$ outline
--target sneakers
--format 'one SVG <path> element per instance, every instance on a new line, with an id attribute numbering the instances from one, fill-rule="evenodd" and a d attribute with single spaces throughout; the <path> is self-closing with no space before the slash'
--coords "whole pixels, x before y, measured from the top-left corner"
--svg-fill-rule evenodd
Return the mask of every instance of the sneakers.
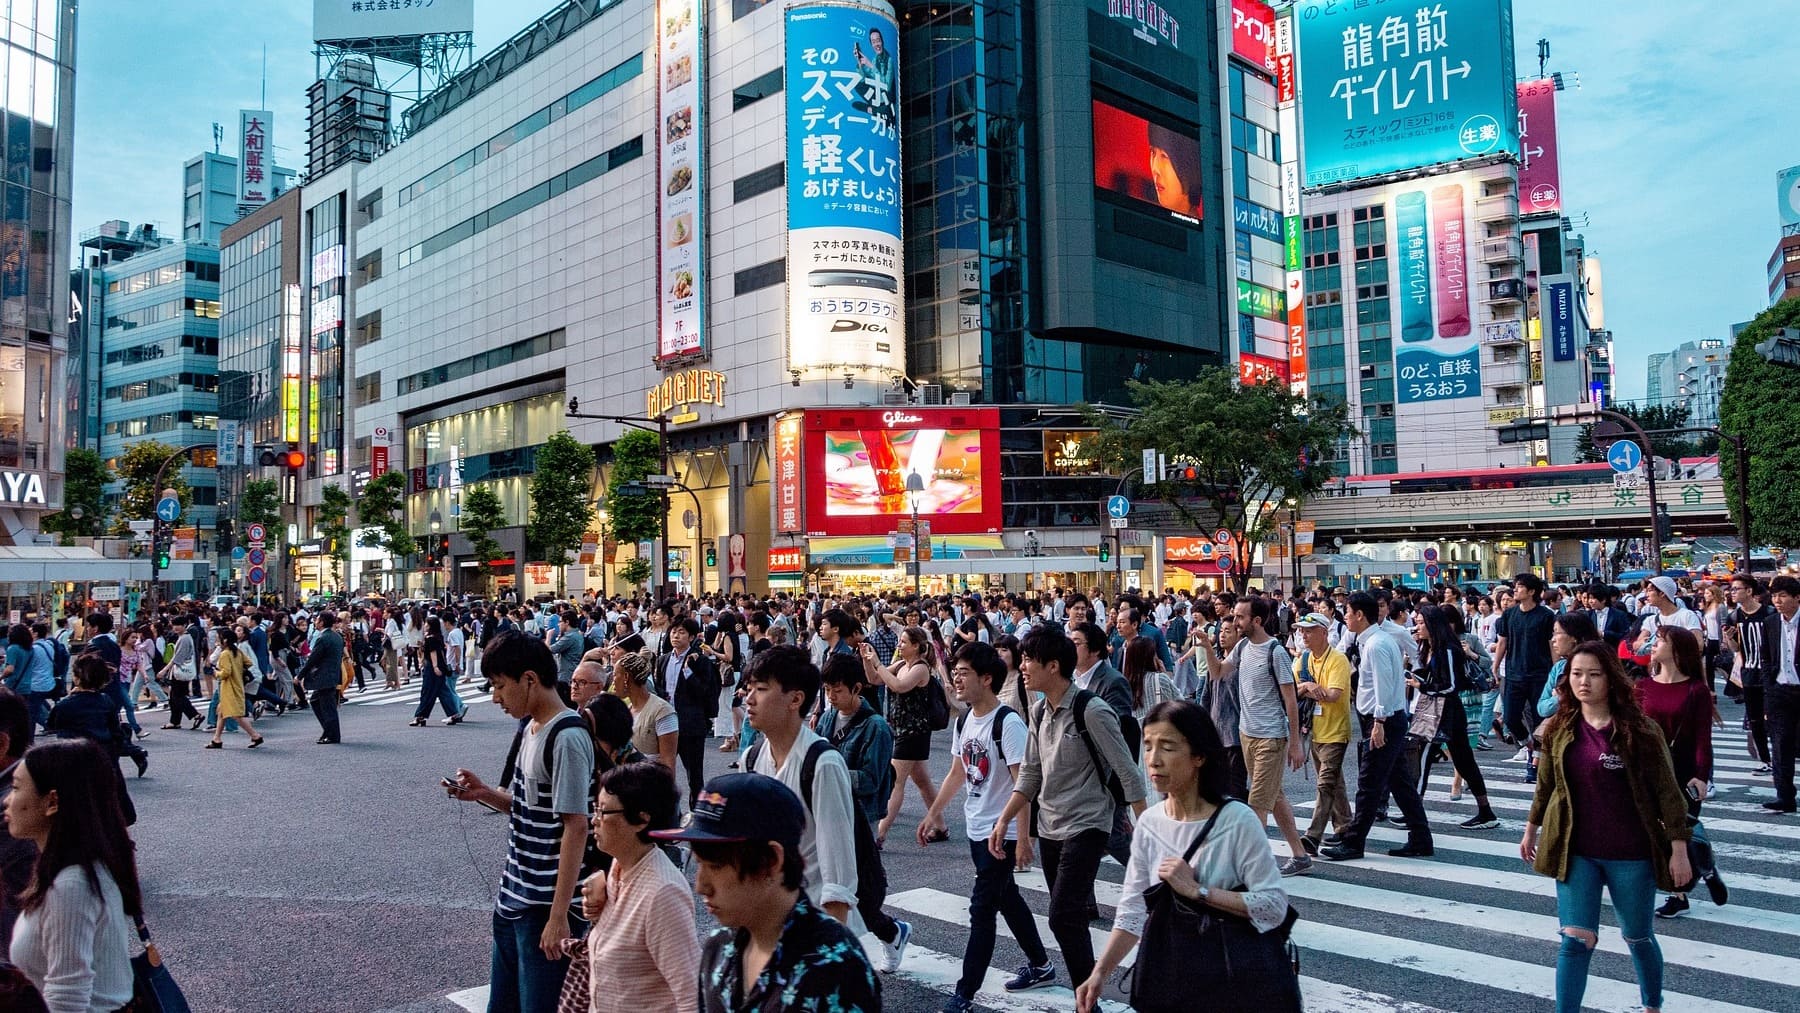
<path id="1" fill-rule="evenodd" d="M 1280 874 L 1284 877 L 1310 874 L 1313 870 L 1314 864 L 1313 859 L 1304 855 L 1298 855 L 1290 858 L 1280 866 Z"/>
<path id="2" fill-rule="evenodd" d="M 1657 908 L 1655 913 L 1657 917 L 1665 919 L 1672 919 L 1688 912 L 1689 908 L 1689 903 L 1685 897 L 1671 895 Z"/>
<path id="3" fill-rule="evenodd" d="M 1505 762 L 1512 763 L 1527 763 L 1531 754 L 1529 748 L 1521 747 L 1515 755 Z"/>
<path id="4" fill-rule="evenodd" d="M 1724 906 L 1728 900 L 1728 891 L 1716 867 L 1707 871 L 1702 878 L 1708 890 L 1710 898 L 1716 906 Z"/>
<path id="5" fill-rule="evenodd" d="M 1351 848 L 1344 844 L 1340 843 L 1323 847 L 1319 855 L 1320 859 L 1333 862 L 1359 860 L 1365 856 L 1362 848 Z"/>
<path id="6" fill-rule="evenodd" d="M 940 1008 L 940 1013 L 971 1013 L 975 1008 L 973 1002 L 958 995 L 952 994 Z"/>
<path id="7" fill-rule="evenodd" d="M 895 923 L 899 929 L 894 943 L 882 942 L 883 961 L 878 969 L 883 973 L 891 974 L 899 969 L 912 932 L 911 923 L 896 919 Z"/>
<path id="8" fill-rule="evenodd" d="M 1535 784 L 1537 777 L 1538 768 L 1536 763 L 1528 763 L 1522 779 L 1523 783 L 1531 784 Z"/>
<path id="9" fill-rule="evenodd" d="M 1772 767 L 1765 763 L 1756 768 L 1752 773 L 1758 776 L 1768 776 L 1772 774 Z"/>
<path id="10" fill-rule="evenodd" d="M 1301 842 L 1304 850 L 1308 856 L 1316 856 L 1320 849 L 1320 841 L 1308 835 L 1301 835 Z"/>
<path id="11" fill-rule="evenodd" d="M 1053 966 L 1048 964 L 1038 967 L 1027 964 L 1020 967 L 1014 977 L 1004 983 L 1004 989 L 1010 993 L 1039 987 L 1053 983 L 1056 976 Z"/>
<path id="12" fill-rule="evenodd" d="M 1496 815 L 1490 812 L 1477 813 L 1477 814 L 1459 825 L 1462 830 L 1489 830 L 1498 828 L 1500 824 Z"/>
<path id="13" fill-rule="evenodd" d="M 1716 800 L 1718 791 L 1717 784 L 1709 783 L 1705 797 L 1707 801 Z"/>

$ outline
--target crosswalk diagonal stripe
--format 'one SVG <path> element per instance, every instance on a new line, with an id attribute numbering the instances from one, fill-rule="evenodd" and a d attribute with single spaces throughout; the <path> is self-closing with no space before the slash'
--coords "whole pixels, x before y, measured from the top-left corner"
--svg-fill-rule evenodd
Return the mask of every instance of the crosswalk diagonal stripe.
<path id="1" fill-rule="evenodd" d="M 1004 985 L 1010 974 L 990 966 L 975 997 L 976 1002 L 1004 1013 L 1066 1013 L 1075 1006 L 1073 989 L 1065 985 L 1047 986 L 1016 993 L 1005 992 Z M 922 947 L 916 944 L 909 944 L 902 966 L 893 976 L 949 994 L 953 992 L 962 972 L 962 958 Z M 1099 1007 L 1107 1013 L 1130 1013 L 1127 1004 L 1111 1000 L 1103 1000 Z M 1060 977 L 1066 982 L 1066 971 Z"/>

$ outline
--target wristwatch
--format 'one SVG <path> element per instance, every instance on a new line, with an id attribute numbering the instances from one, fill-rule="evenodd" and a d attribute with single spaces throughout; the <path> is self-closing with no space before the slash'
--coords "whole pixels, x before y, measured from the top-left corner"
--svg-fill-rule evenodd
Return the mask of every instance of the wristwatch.
<path id="1" fill-rule="evenodd" d="M 1202 904 L 1208 903 L 1210 892 L 1210 888 L 1201 884 L 1198 888 L 1196 900 Z"/>

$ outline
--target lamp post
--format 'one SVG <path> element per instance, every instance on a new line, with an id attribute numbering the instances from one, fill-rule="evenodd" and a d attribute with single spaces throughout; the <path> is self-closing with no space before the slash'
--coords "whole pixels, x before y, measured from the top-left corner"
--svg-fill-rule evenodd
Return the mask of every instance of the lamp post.
<path id="1" fill-rule="evenodd" d="M 914 599 L 916 603 L 921 595 L 922 567 L 919 548 L 919 500 L 925 489 L 924 478 L 915 470 L 909 473 L 906 480 L 906 485 L 911 515 L 914 543 L 912 557 L 912 562 L 914 581 Z"/>
<path id="2" fill-rule="evenodd" d="M 431 545 L 429 549 L 430 554 L 435 564 L 432 569 L 431 587 L 433 599 L 438 598 L 437 589 L 436 566 L 441 565 L 443 561 L 437 558 L 437 537 L 440 531 L 442 523 L 441 513 L 434 509 L 430 515 L 429 524 L 431 535 Z"/>

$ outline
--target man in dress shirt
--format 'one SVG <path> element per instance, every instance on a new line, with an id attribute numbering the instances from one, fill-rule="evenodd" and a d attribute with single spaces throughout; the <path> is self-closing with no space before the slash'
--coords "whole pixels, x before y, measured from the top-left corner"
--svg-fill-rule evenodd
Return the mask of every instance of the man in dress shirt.
<path id="1" fill-rule="evenodd" d="M 1796 813 L 1796 792 L 1795 777 L 1796 747 L 1800 745 L 1800 648 L 1800 579 L 1783 574 L 1770 581 L 1771 599 L 1780 622 L 1781 637 L 1775 652 L 1779 663 L 1773 680 L 1766 680 L 1765 697 L 1766 717 L 1776 794 L 1776 800 L 1764 804 L 1764 809 L 1789 815 Z"/>
<path id="2" fill-rule="evenodd" d="M 1360 591 L 1349 598 L 1346 620 L 1357 639 L 1359 666 L 1355 704 L 1367 748 L 1361 755 L 1355 809 L 1351 825 L 1340 834 L 1340 843 L 1321 849 L 1320 857 L 1334 862 L 1361 859 L 1378 808 L 1390 792 L 1407 820 L 1408 844 L 1388 852 L 1393 857 L 1428 857 L 1434 853 L 1428 819 L 1416 787 L 1401 761 L 1405 755 L 1408 720 L 1405 702 L 1405 676 L 1402 657 L 1393 637 L 1381 629 L 1381 609 L 1374 596 Z"/>

